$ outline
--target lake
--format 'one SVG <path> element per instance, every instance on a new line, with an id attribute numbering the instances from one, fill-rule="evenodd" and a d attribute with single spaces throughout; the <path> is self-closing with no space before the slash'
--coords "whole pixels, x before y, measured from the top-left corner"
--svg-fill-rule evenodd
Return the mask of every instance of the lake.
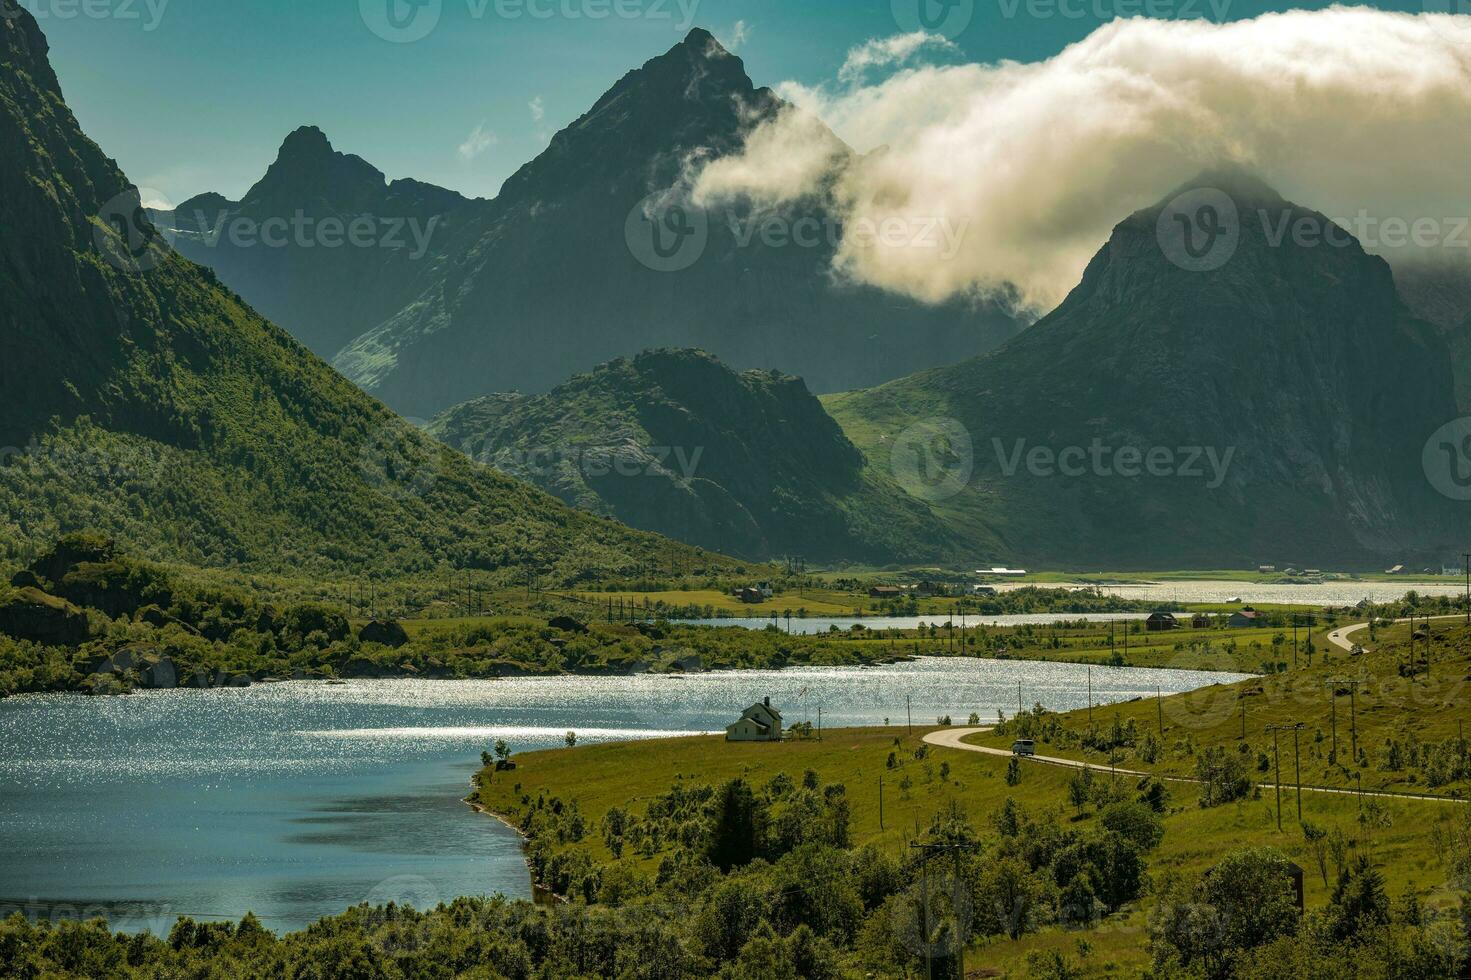
<path id="1" fill-rule="evenodd" d="M 19 907 L 36 918 L 106 914 L 118 928 L 166 933 L 176 915 L 233 920 L 253 910 L 269 928 L 286 932 L 361 902 L 406 901 L 420 907 L 463 894 L 531 895 L 517 834 L 462 804 L 482 752 L 504 737 L 517 752 L 561 744 L 569 729 L 584 743 L 720 731 L 753 701 L 769 695 L 790 722 L 815 719 L 819 705 L 828 726 L 904 724 L 907 695 L 917 724 L 950 713 L 960 723 L 974 710 L 988 720 L 1022 700 L 1060 709 L 1086 706 L 1087 668 L 1075 665 L 926 657 L 916 662 L 864 668 L 813 668 L 667 676 L 527 678 L 484 681 L 355 681 L 342 686 L 302 682 L 220 690 L 142 692 L 114 699 L 52 694 L 0 700 L 0 902 L 0 918 Z M 1187 690 L 1242 675 L 1095 666 L 1092 689 L 1101 703 Z"/>
<path id="2" fill-rule="evenodd" d="M 845 631 L 856 624 L 871 630 L 915 630 L 921 625 L 941 625 L 952 620 L 958 629 L 962 624 L 960 615 L 931 614 L 926 616 L 812 616 L 790 619 L 791 634 L 805 635 L 829 632 L 832 626 Z M 1001 626 L 1044 625 L 1085 620 L 1096 622 L 1144 621 L 1150 613 L 1055 613 L 984 615 L 969 613 L 964 619 L 965 628 L 977 626 Z M 769 613 L 763 617 L 729 617 L 713 619 L 681 619 L 672 621 L 680 624 L 761 630 L 775 622 L 785 633 L 789 624 L 785 618 L 775 619 Z"/>

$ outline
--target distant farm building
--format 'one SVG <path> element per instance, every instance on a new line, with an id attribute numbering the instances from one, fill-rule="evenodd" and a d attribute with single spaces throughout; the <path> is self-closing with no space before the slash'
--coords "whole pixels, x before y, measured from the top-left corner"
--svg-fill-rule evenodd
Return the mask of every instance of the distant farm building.
<path id="1" fill-rule="evenodd" d="M 906 591 L 900 586 L 878 585 L 870 588 L 869 595 L 871 598 L 882 599 L 894 599 L 903 597 Z"/>
<path id="2" fill-rule="evenodd" d="M 1177 629 L 1181 626 L 1177 619 L 1172 613 L 1164 612 L 1155 612 L 1150 615 L 1146 621 L 1146 630 L 1152 632 L 1165 631 Z"/>
<path id="3" fill-rule="evenodd" d="M 1205 613 L 1196 613 L 1192 620 L 1192 627 L 1196 629 L 1206 629 L 1211 628 L 1213 622 L 1210 616 Z"/>
<path id="4" fill-rule="evenodd" d="M 987 585 L 975 585 L 972 590 L 973 594 L 977 596 L 995 596 L 998 594 L 995 587 Z"/>
<path id="5" fill-rule="evenodd" d="M 1026 576 L 1027 571 L 1019 569 L 1012 569 L 1002 566 L 994 566 L 987 569 L 978 569 L 975 574 L 989 576 L 1014 577 Z"/>
<path id="6" fill-rule="evenodd" d="M 1260 613 L 1251 609 L 1233 612 L 1228 620 L 1228 626 L 1232 628 L 1248 628 L 1263 625 L 1263 619 Z"/>
<path id="7" fill-rule="evenodd" d="M 1276 572 L 1276 566 L 1272 565 L 1258 565 L 1258 572 L 1262 574 L 1270 574 Z"/>
<path id="8" fill-rule="evenodd" d="M 782 720 L 780 712 L 770 704 L 770 698 L 766 697 L 762 702 L 753 705 L 744 711 L 741 718 L 726 728 L 726 741 L 780 741 L 782 737 Z"/>
<path id="9" fill-rule="evenodd" d="M 765 601 L 766 597 L 759 588 L 753 587 L 746 587 L 735 591 L 734 595 L 740 601 L 747 604 L 760 604 Z"/>

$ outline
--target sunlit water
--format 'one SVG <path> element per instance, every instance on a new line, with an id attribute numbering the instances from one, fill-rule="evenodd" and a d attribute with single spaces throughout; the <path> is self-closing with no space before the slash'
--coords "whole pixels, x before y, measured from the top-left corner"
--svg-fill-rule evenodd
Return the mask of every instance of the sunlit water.
<path id="1" fill-rule="evenodd" d="M 750 702 L 769 695 L 790 722 L 816 719 L 818 705 L 828 726 L 904 723 L 906 695 L 916 723 L 1014 709 L 1018 698 L 1060 709 L 1086 705 L 1087 670 L 1075 665 L 951 659 L 928 659 L 882 667 L 605 678 L 574 677 L 483 681 L 355 681 L 343 686 L 296 682 L 230 690 L 151 692 L 116 698 L 35 695 L 0 702 L 0 917 L 20 905 L 36 918 L 105 913 L 121 928 L 166 931 L 175 915 L 234 919 L 250 909 L 277 930 L 294 929 L 359 902 L 408 901 L 420 907 L 458 895 L 531 893 L 517 834 L 462 804 L 481 752 L 503 737 L 518 751 L 561 744 L 568 729 L 577 731 L 579 744 L 722 730 Z M 1239 676 L 1125 668 L 1093 668 L 1093 689 L 1099 702 L 1186 690 Z"/>
<path id="2" fill-rule="evenodd" d="M 1167 606 L 1185 603 L 1221 603 L 1239 601 L 1246 603 L 1351 606 L 1366 598 L 1375 603 L 1392 602 L 1401 599 L 1411 590 L 1425 596 L 1460 596 L 1464 594 L 1464 583 L 1449 579 L 1433 584 L 1402 582 L 1331 581 L 1319 584 L 1265 584 L 1225 581 L 1190 581 L 1182 580 L 1134 584 L 1104 585 L 1097 588 L 1106 595 L 1160 602 Z M 998 586 L 1002 590 L 1024 587 L 1013 583 Z"/>

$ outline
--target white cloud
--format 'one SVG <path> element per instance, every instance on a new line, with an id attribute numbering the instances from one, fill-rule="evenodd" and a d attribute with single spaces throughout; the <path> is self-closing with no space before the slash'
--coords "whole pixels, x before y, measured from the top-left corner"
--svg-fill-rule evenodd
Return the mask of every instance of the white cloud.
<path id="1" fill-rule="evenodd" d="M 481 122 L 459 147 L 457 152 L 461 159 L 467 162 L 472 161 L 498 143 L 498 137 L 492 132 L 485 129 L 485 125 Z"/>
<path id="2" fill-rule="evenodd" d="M 542 95 L 537 95 L 530 101 L 528 105 L 533 122 L 539 123 L 543 121 L 545 117 L 545 109 Z"/>
<path id="3" fill-rule="evenodd" d="M 750 36 L 751 28 L 745 20 L 738 20 L 724 35 L 720 40 L 725 48 L 732 53 L 738 53 L 747 42 Z"/>
<path id="4" fill-rule="evenodd" d="M 941 35 L 919 31 L 913 33 L 872 40 L 851 49 L 839 73 L 839 80 L 850 83 L 860 82 L 870 69 L 902 66 L 924 49 L 929 48 L 954 52 L 959 50 L 951 41 Z"/>
<path id="5" fill-rule="evenodd" d="M 989 293 L 1012 284 L 1034 308 L 1048 309 L 1070 289 L 1117 222 L 1215 163 L 1229 160 L 1255 169 L 1288 198 L 1337 218 L 1367 212 L 1383 217 L 1454 219 L 1471 211 L 1471 84 L 1471 18 L 1336 8 L 1268 15 L 1222 25 L 1201 21 L 1117 20 L 1044 62 L 905 68 L 871 85 L 858 81 L 863 70 L 904 48 L 854 49 L 838 85 L 809 87 L 787 82 L 779 94 L 818 116 L 864 156 L 846 164 L 806 143 L 814 130 L 802 113 L 785 113 L 753 134 L 742 157 L 711 164 L 698 178 L 695 192 L 706 201 L 743 194 L 779 199 L 805 194 L 829 180 L 845 221 L 923 223 L 968 229 L 950 261 L 890 240 L 845 241 L 837 261 L 842 271 L 857 279 L 928 300 Z"/>

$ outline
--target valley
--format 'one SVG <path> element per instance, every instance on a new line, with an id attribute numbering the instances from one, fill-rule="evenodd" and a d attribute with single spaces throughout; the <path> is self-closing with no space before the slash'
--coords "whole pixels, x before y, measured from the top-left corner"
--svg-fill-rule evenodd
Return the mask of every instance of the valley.
<path id="1" fill-rule="evenodd" d="M 1156 980 L 1403 980 L 1471 976 L 1471 540 L 1471 270 L 1455 246 L 1459 151 L 1471 50 L 1450 41 L 1465 15 L 1336 8 L 1204 22 L 1114 17 L 1077 35 L 966 5 L 829 8 L 719 0 L 675 29 L 635 3 L 611 18 L 435 3 L 251 9 L 206 0 L 133 26 L 121 9 L 0 2 L 0 740 L 0 975 L 50 980 L 584 980 L 1147 977 Z"/>

